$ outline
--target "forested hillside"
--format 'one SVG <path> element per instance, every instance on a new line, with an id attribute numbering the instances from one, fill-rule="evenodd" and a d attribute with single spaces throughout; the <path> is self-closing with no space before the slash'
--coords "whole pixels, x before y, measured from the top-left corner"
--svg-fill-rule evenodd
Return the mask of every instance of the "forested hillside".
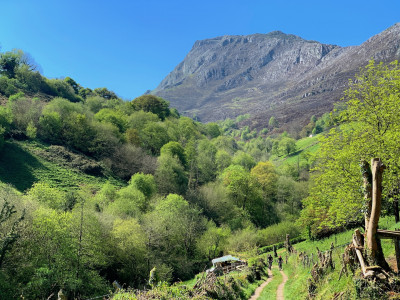
<path id="1" fill-rule="evenodd" d="M 379 156 L 388 167 L 384 175 L 384 214 L 397 215 L 399 148 L 400 143 L 398 109 L 400 98 L 400 67 L 396 61 L 388 65 L 371 63 L 352 81 L 341 104 L 319 118 L 312 116 L 309 123 L 295 136 L 279 130 L 280 123 L 273 117 L 269 118 L 268 126 L 260 130 L 252 130 L 245 124 L 250 115 L 204 124 L 182 116 L 161 97 L 146 95 L 125 102 L 106 88 L 91 89 L 83 87 L 71 78 L 47 79 L 38 72 L 34 61 L 19 50 L 0 53 L 0 131 L 1 135 L 0 180 L 0 289 L 3 299 L 54 299 L 61 288 L 69 298 L 83 299 L 110 293 L 114 279 L 124 286 L 139 289 L 154 287 L 156 281 L 167 290 L 170 283 L 190 279 L 210 265 L 210 260 L 223 254 L 234 254 L 249 260 L 254 276 L 261 278 L 257 254 L 284 240 L 286 236 L 316 239 L 363 224 L 365 207 L 359 165 L 360 160 Z M 149 285 L 150 270 L 157 270 L 157 279 Z"/>
<path id="2" fill-rule="evenodd" d="M 86 297 L 106 293 L 114 280 L 131 287 L 140 288 L 146 287 L 150 270 L 156 266 L 160 281 L 171 282 L 190 278 L 203 269 L 211 259 L 224 253 L 237 253 L 278 242 L 288 230 L 295 236 L 301 233 L 293 222 L 299 214 L 302 199 L 307 195 L 307 176 L 303 176 L 310 166 L 308 159 L 303 160 L 301 168 L 277 168 L 268 158 L 280 158 L 296 151 L 295 140 L 286 133 L 266 138 L 268 128 L 262 132 L 250 132 L 248 128 L 241 129 L 237 124 L 247 116 L 221 124 L 213 123 L 203 124 L 182 116 L 163 99 L 152 95 L 145 95 L 130 101 L 123 101 L 106 88 L 90 89 L 82 87 L 71 78 L 59 79 L 47 79 L 36 70 L 34 61 L 19 50 L 0 54 L 0 93 L 3 100 L 0 108 L 1 142 L 2 151 L 0 168 L 1 190 L 1 226 L 0 289 L 9 299 L 22 295 L 27 299 L 46 298 L 62 289 L 71 297 Z M 277 233 L 266 227 L 280 222 Z M 278 125 L 271 121 L 271 130 Z"/>

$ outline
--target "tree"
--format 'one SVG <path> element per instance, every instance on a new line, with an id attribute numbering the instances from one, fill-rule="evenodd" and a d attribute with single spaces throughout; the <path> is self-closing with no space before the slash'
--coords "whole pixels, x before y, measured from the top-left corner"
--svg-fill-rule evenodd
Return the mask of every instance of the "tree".
<path id="1" fill-rule="evenodd" d="M 70 85 L 73 89 L 75 93 L 76 94 L 78 95 L 81 88 L 79 84 L 77 83 L 76 82 L 76 81 L 69 77 L 65 77 L 67 78 L 64 78 L 64 81 Z"/>
<path id="2" fill-rule="evenodd" d="M 283 137 L 279 142 L 278 147 L 278 151 L 280 155 L 288 155 L 291 153 L 296 151 L 296 142 L 293 138 L 287 137 Z"/>
<path id="3" fill-rule="evenodd" d="M 13 245 L 17 240 L 20 236 L 19 234 L 20 228 L 19 228 L 25 216 L 25 211 L 17 212 L 15 205 L 8 200 L 15 197 L 9 188 L 2 191 L 2 196 L 0 200 L 0 271 L 2 266 L 5 259 L 6 254 L 10 251 Z"/>
<path id="4" fill-rule="evenodd" d="M 167 132 L 165 128 L 161 125 L 157 123 L 154 123 L 150 122 L 144 127 L 142 131 L 140 131 L 140 139 L 144 148 L 148 150 L 154 155 L 158 155 L 160 152 L 161 147 L 169 141 L 169 137 Z"/>
<path id="5" fill-rule="evenodd" d="M 217 123 L 213 122 L 206 124 L 206 129 L 207 133 L 210 138 L 215 138 L 221 135 L 221 132 L 219 127 Z"/>
<path id="6" fill-rule="evenodd" d="M 17 49 L 12 49 L 14 50 L 6 52 L 0 54 L 0 74 L 8 77 L 9 78 L 15 78 L 19 67 L 25 66 L 30 71 L 35 71 L 38 67 L 31 56 L 29 54 L 25 53 L 21 50 Z"/>
<path id="7" fill-rule="evenodd" d="M 216 168 L 215 159 L 217 151 L 216 147 L 208 140 L 204 139 L 198 143 L 197 152 L 198 153 L 197 158 L 197 164 L 200 172 L 199 177 L 199 183 L 205 183 L 214 180 L 216 175 Z"/>
<path id="8" fill-rule="evenodd" d="M 95 114 L 95 119 L 101 122 L 106 122 L 110 123 L 114 125 L 118 128 L 120 132 L 125 132 L 127 128 L 127 123 L 126 116 L 121 112 L 114 109 L 106 108 L 104 108 Z"/>
<path id="9" fill-rule="evenodd" d="M 163 99 L 159 97 L 152 95 L 144 95 L 134 99 L 131 103 L 132 107 L 136 110 L 142 110 L 146 112 L 150 112 L 155 114 L 162 120 L 163 120 L 170 115 L 169 103 Z"/>
<path id="10" fill-rule="evenodd" d="M 147 235 L 148 239 L 147 243 L 149 254 L 151 254 L 149 265 L 160 265 L 162 262 L 168 266 L 173 268 L 175 278 L 187 278 L 193 276 L 193 270 L 197 271 L 197 267 L 193 260 L 196 248 L 196 239 L 205 229 L 205 220 L 201 215 L 199 210 L 190 206 L 188 202 L 181 196 L 175 194 L 171 194 L 161 200 L 156 204 L 155 209 L 144 217 L 144 229 Z M 158 271 L 161 268 L 157 267 Z"/>
<path id="11" fill-rule="evenodd" d="M 160 153 L 163 155 L 167 154 L 172 156 L 178 158 L 181 164 L 185 167 L 187 166 L 187 162 L 184 148 L 182 147 L 180 143 L 172 141 L 162 146 Z"/>
<path id="12" fill-rule="evenodd" d="M 242 151 L 239 151 L 235 153 L 235 155 L 232 160 L 232 163 L 236 165 L 240 165 L 243 167 L 248 171 L 253 168 L 256 164 L 253 157 L 247 153 L 246 153 Z"/>
<path id="13" fill-rule="evenodd" d="M 94 94 L 95 94 L 106 99 L 118 99 L 118 97 L 114 92 L 107 89 L 108 88 L 102 87 L 104 88 L 97 88 L 93 90 Z"/>
<path id="14" fill-rule="evenodd" d="M 184 168 L 179 159 L 169 154 L 165 154 L 158 157 L 158 167 L 155 173 L 155 178 L 157 185 L 159 193 L 166 195 L 170 193 L 181 194 L 181 195 L 185 194 L 187 188 L 188 182 L 188 178 Z"/>
<path id="15" fill-rule="evenodd" d="M 234 201 L 237 206 L 245 210 L 250 204 L 253 200 L 255 183 L 254 179 L 251 177 L 249 172 L 245 170 L 242 166 L 236 165 L 232 165 L 224 170 L 224 172 L 222 175 L 224 185 L 226 186 L 231 197 Z"/>
<path id="16" fill-rule="evenodd" d="M 207 229 L 198 241 L 197 246 L 202 255 L 204 255 L 208 260 L 212 260 L 212 259 L 222 255 L 224 249 L 226 245 L 228 237 L 231 235 L 230 229 L 226 227 L 217 227 L 214 222 L 210 221 L 207 225 Z"/>
<path id="17" fill-rule="evenodd" d="M 147 272 L 146 259 L 146 236 L 142 227 L 136 219 L 122 219 L 118 218 L 114 220 L 111 234 L 116 247 L 116 261 L 119 265 L 118 270 L 118 278 L 124 283 L 130 286 L 137 286 L 143 283 Z"/>
<path id="18" fill-rule="evenodd" d="M 147 199 L 149 199 L 153 196 L 156 191 L 157 188 L 153 175 L 149 174 L 144 174 L 140 172 L 135 174 L 131 177 L 129 184 L 133 186 L 144 194 Z"/>
<path id="19" fill-rule="evenodd" d="M 268 127 L 275 128 L 278 126 L 278 122 L 274 116 L 270 117 L 268 124 L 270 126 Z"/>
<path id="20" fill-rule="evenodd" d="M 276 195 L 278 175 L 277 174 L 274 166 L 271 162 L 267 161 L 268 162 L 261 162 L 257 163 L 257 165 L 251 169 L 251 175 L 256 178 L 257 181 L 261 186 L 264 192 L 265 196 L 269 198 L 274 197 Z"/>
<path id="21" fill-rule="evenodd" d="M 148 207 L 148 202 L 146 198 L 142 192 L 137 189 L 132 184 L 128 186 L 120 189 L 117 193 L 117 197 L 115 201 L 109 204 L 107 210 L 113 214 L 122 217 L 130 216 L 131 217 L 139 217 L 142 213 L 146 211 Z"/>
<path id="22" fill-rule="evenodd" d="M 29 197 L 51 208 L 56 209 L 64 209 L 66 202 L 66 196 L 65 192 L 62 192 L 55 188 L 51 187 L 47 184 L 42 182 L 36 182 L 32 187 L 27 193 Z"/>
<path id="23" fill-rule="evenodd" d="M 321 138 L 320 147 L 317 157 L 316 173 L 313 177 L 314 184 L 309 197 L 304 201 L 305 209 L 302 213 L 301 220 L 314 234 L 353 222 L 362 221 L 364 205 L 363 198 L 359 188 L 362 183 L 360 175 L 360 160 L 368 160 L 374 157 L 380 157 L 388 168 L 383 177 L 384 197 L 398 197 L 397 191 L 399 186 L 398 176 L 400 169 L 400 150 L 398 146 L 400 142 L 400 112 L 397 108 L 400 104 L 400 67 L 397 61 L 387 65 L 381 63 L 376 65 L 372 60 L 350 84 L 349 89 L 345 92 L 346 108 L 339 115 L 340 125 L 332 129 L 325 137 Z"/>
<path id="24" fill-rule="evenodd" d="M 217 169 L 220 173 L 232 163 L 232 157 L 224 150 L 218 150 L 216 154 L 216 161 Z"/>

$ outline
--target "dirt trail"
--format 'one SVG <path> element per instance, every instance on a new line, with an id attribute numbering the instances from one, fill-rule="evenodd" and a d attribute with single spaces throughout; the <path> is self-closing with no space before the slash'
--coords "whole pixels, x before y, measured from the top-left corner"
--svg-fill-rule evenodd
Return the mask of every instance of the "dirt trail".
<path id="1" fill-rule="evenodd" d="M 265 286 L 271 282 L 273 278 L 272 271 L 268 269 L 268 274 L 269 278 L 257 288 L 252 296 L 249 300 L 254 300 L 258 299 L 261 293 Z"/>
<path id="2" fill-rule="evenodd" d="M 284 286 L 286 282 L 288 279 L 287 275 L 282 271 L 279 272 L 282 274 L 283 279 L 282 283 L 278 286 L 277 293 L 277 300 L 284 300 Z"/>

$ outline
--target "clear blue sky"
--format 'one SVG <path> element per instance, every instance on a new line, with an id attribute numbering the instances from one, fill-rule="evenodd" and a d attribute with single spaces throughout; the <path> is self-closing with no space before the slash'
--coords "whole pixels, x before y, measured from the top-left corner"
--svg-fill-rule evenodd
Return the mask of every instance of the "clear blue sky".
<path id="1" fill-rule="evenodd" d="M 368 0 L 294 1 L 245 0 L 241 1 L 195 0 L 130 0 L 0 0 L 0 43 L 2 52 L 17 48 L 21 49 L 29 53 L 41 67 L 45 76 L 55 78 L 70 76 L 83 86 L 92 88 L 107 87 L 125 99 L 132 99 L 157 86 L 164 77 L 179 63 L 183 60 L 195 41 L 228 34 L 241 35 L 256 33 L 266 33 L 277 30 L 300 36 L 306 39 L 343 46 L 358 45 L 400 20 L 400 0 Z"/>

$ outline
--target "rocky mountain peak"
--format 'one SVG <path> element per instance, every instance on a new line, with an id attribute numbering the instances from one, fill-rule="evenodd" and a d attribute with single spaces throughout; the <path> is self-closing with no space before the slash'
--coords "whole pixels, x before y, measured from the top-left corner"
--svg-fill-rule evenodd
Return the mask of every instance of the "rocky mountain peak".
<path id="1" fill-rule="evenodd" d="M 227 35 L 195 42 L 191 50 L 184 59 L 159 85 L 153 92 L 169 101 L 184 114 L 191 116 L 195 113 L 202 121 L 212 121 L 245 113 L 253 114 L 254 126 L 261 127 L 264 119 L 271 115 L 278 117 L 282 123 L 299 123 L 301 118 L 307 119 L 313 114 L 320 114 L 330 109 L 333 102 L 339 100 L 350 78 L 372 58 L 385 61 L 400 58 L 400 22 L 371 38 L 361 45 L 352 47 L 343 47 L 305 40 L 298 36 L 276 31 L 265 34 L 237 35 Z"/>

